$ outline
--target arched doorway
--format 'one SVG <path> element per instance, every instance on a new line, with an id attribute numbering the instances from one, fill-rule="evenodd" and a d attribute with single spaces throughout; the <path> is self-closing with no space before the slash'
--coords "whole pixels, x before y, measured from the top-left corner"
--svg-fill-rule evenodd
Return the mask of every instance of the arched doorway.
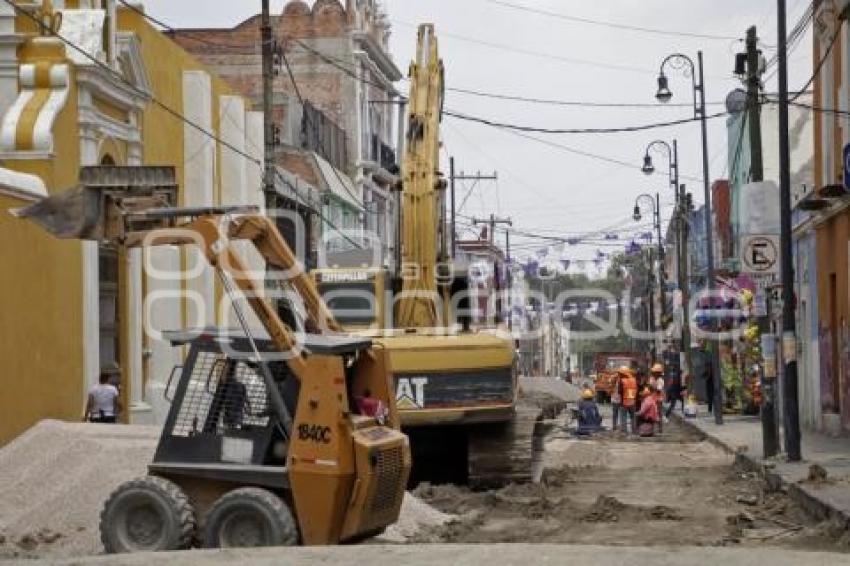
<path id="1" fill-rule="evenodd" d="M 117 386 L 121 384 L 121 326 L 119 292 L 120 262 L 117 248 L 111 245 L 100 243 L 98 253 L 98 283 L 99 305 L 99 358 L 100 374 L 107 373 L 110 377 L 110 382 Z M 114 159 L 108 152 L 100 160 L 100 165 L 107 166 L 117 165 Z"/>

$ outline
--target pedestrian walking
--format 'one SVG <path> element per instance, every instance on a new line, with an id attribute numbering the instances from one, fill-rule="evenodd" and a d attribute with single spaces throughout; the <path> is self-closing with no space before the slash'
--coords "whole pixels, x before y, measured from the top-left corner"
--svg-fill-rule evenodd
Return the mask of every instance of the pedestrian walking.
<path id="1" fill-rule="evenodd" d="M 705 380 L 708 412 L 713 414 L 715 395 L 715 386 L 713 376 L 713 368 L 710 360 L 706 360 L 705 362 L 703 374 Z"/>
<path id="2" fill-rule="evenodd" d="M 661 417 L 662 413 L 665 389 L 664 370 L 664 366 L 660 363 L 655 363 L 651 369 L 651 387 L 653 390 L 657 408 L 658 418 L 657 422 L 659 430 L 659 433 L 663 433 L 663 420 Z"/>
<path id="3" fill-rule="evenodd" d="M 638 388 L 637 381 L 633 372 L 630 368 L 623 366 L 618 372 L 620 376 L 621 391 L 622 397 L 622 408 L 621 413 L 622 421 L 621 430 L 625 433 L 630 425 L 632 435 L 635 431 Z"/>
<path id="4" fill-rule="evenodd" d="M 86 406 L 84 413 L 83 420 L 94 423 L 114 424 L 117 420 L 117 416 L 122 410 L 118 389 L 109 382 L 110 375 L 106 373 L 101 373 L 98 384 L 92 387 L 89 391 Z"/>
<path id="5" fill-rule="evenodd" d="M 665 415 L 668 420 L 674 410 L 677 402 L 680 402 L 684 413 L 684 404 L 685 406 L 683 395 L 682 380 L 678 372 L 674 372 L 666 378 L 666 394 L 668 406 Z"/>

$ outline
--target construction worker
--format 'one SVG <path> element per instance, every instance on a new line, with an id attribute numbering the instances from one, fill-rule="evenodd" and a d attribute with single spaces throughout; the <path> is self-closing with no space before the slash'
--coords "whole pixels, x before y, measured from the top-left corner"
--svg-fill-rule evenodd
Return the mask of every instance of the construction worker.
<path id="1" fill-rule="evenodd" d="M 585 388 L 582 393 L 582 398 L 578 404 L 578 422 L 577 433 L 580 435 L 588 435 L 601 429 L 602 422 L 602 418 L 599 412 L 598 407 L 594 399 L 594 392 L 589 388 Z"/>
<path id="2" fill-rule="evenodd" d="M 635 433 L 635 425 L 636 409 L 638 390 L 638 384 L 633 370 L 627 366 L 623 366 L 618 371 L 620 390 L 622 397 L 622 406 L 621 410 L 622 420 L 621 430 L 627 433 L 627 421 L 630 426 L 633 434 Z"/>
<path id="3" fill-rule="evenodd" d="M 654 392 L 659 417 L 658 420 L 659 433 L 663 433 L 663 419 L 661 418 L 665 393 L 664 366 L 660 363 L 655 363 L 651 369 L 651 385 Z"/>
<path id="4" fill-rule="evenodd" d="M 618 420 L 622 410 L 622 395 L 620 379 L 621 380 L 620 370 L 618 370 L 612 389 L 610 398 L 612 407 L 612 430 L 614 431 L 618 430 Z"/>
<path id="5" fill-rule="evenodd" d="M 653 436 L 655 424 L 660 420 L 660 414 L 652 390 L 647 386 L 643 392 L 643 400 L 639 411 L 637 414 L 639 424 L 638 429 L 639 436 Z"/>

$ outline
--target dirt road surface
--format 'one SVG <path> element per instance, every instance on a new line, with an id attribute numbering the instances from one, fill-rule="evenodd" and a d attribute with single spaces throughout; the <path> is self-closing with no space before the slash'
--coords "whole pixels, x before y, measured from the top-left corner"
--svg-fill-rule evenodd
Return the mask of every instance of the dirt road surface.
<path id="1" fill-rule="evenodd" d="M 422 532 L 415 540 L 424 543 L 545 543 L 658 547 L 690 545 L 711 546 L 775 547 L 850 552 L 850 536 L 842 525 L 815 524 L 783 492 L 770 493 L 754 474 L 733 469 L 731 456 L 671 422 L 662 436 L 644 439 L 608 432 L 586 439 L 578 439 L 558 425 L 546 434 L 543 479 L 540 485 L 516 485 L 489 492 L 475 492 L 456 486 L 419 486 L 416 495 L 439 510 L 459 516 L 452 523 Z"/>
<path id="2" fill-rule="evenodd" d="M 152 564 L 174 566 L 231 566 L 235 564 L 250 564 L 260 566 L 276 566 L 282 564 L 302 566 L 317 566 L 359 564 L 374 566 L 430 566 L 436 564 L 458 566 L 504 565 L 511 566 L 586 564 L 597 566 L 620 566 L 624 564 L 662 566 L 702 566 L 722 564 L 740 566 L 839 566 L 850 565 L 850 556 L 816 552 L 801 552 L 782 549 L 748 548 L 651 548 L 621 547 L 614 551 L 611 547 L 593 546 L 574 546 L 541 544 L 445 545 L 430 545 L 358 546 L 208 551 L 92 557 L 84 559 L 41 561 L 29 564 L 68 566 L 148 566 Z"/>

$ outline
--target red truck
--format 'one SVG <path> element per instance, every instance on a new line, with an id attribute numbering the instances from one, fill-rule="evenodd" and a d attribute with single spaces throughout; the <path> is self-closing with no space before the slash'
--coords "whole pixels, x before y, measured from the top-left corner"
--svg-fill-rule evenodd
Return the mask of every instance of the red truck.
<path id="1" fill-rule="evenodd" d="M 646 364 L 646 360 L 643 354 L 636 352 L 598 352 L 595 356 L 595 361 L 596 377 L 594 383 L 597 402 L 610 401 L 617 375 L 617 371 L 621 366 L 626 366 L 636 370 Z"/>

